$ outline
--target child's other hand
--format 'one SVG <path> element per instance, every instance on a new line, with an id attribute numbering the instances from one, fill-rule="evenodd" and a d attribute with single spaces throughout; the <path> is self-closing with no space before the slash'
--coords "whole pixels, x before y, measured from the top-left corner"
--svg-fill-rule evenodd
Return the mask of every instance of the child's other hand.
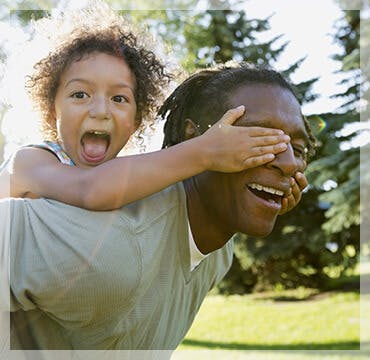
<path id="1" fill-rule="evenodd" d="M 308 184 L 308 182 L 306 177 L 302 172 L 298 172 L 295 174 L 295 178 L 291 177 L 291 190 L 290 194 L 282 199 L 282 206 L 280 211 L 279 214 L 280 215 L 284 214 L 292 209 L 298 204 L 301 199 L 302 195 L 302 192 L 304 189 Z"/>
<path id="2" fill-rule="evenodd" d="M 289 136 L 279 129 L 267 128 L 261 127 L 235 126 L 231 125 L 244 114 L 245 110 L 244 106 L 240 106 L 226 112 L 221 119 L 202 135 L 203 147 L 208 160 L 207 167 L 208 170 L 224 172 L 236 172 L 255 167 L 260 166 L 273 160 L 276 154 L 285 151 L 290 140 Z"/>

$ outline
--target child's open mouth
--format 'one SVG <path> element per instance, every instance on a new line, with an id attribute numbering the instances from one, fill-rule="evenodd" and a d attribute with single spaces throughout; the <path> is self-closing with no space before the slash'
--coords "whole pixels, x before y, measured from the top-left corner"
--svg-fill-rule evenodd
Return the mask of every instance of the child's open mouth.
<path id="1" fill-rule="evenodd" d="M 107 152 L 107 150 L 110 144 L 110 134 L 105 131 L 95 130 L 85 132 L 81 139 L 82 151 L 83 156 L 88 162 L 92 162 L 96 163 L 101 162 L 104 158 Z"/>

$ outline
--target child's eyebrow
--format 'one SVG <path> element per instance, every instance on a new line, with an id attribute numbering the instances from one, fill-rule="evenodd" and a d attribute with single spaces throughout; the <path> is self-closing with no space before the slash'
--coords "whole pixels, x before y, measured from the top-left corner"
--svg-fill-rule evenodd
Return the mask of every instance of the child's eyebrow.
<path id="1" fill-rule="evenodd" d="M 74 78 L 72 79 L 67 82 L 66 83 L 64 86 L 65 87 L 69 86 L 72 83 L 76 82 L 80 82 L 88 84 L 91 84 L 91 82 L 85 79 L 81 78 Z"/>
<path id="2" fill-rule="evenodd" d="M 124 83 L 117 83 L 115 84 L 111 87 L 116 88 L 127 88 L 131 90 L 133 93 L 134 91 L 134 89 L 130 86 Z"/>
<path id="3" fill-rule="evenodd" d="M 64 87 L 66 88 L 68 86 L 72 83 L 75 82 L 80 82 L 85 83 L 89 85 L 90 85 L 93 83 L 88 80 L 83 78 L 73 78 L 66 83 Z M 115 84 L 111 87 L 118 88 L 127 88 L 134 92 L 134 89 L 130 86 L 124 83 L 120 82 Z"/>

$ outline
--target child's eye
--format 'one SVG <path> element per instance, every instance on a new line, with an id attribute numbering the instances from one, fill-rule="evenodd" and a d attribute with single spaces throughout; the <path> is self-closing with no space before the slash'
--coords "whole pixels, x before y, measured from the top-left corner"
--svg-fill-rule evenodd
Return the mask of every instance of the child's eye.
<path id="1" fill-rule="evenodd" d="M 82 91 L 78 91 L 71 94 L 71 96 L 72 98 L 83 99 L 86 97 L 88 97 L 88 94 Z"/>
<path id="2" fill-rule="evenodd" d="M 127 98 L 121 95 L 115 95 L 117 96 L 113 96 L 112 99 L 115 103 L 116 102 L 120 103 L 127 102 Z"/>

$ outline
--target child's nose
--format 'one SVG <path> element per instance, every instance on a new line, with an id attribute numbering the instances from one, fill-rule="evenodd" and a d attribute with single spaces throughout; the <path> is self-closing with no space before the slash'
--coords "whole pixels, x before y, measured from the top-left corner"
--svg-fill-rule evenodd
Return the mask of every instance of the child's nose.
<path id="1" fill-rule="evenodd" d="M 108 101 L 104 98 L 103 97 L 99 97 L 93 100 L 90 108 L 90 112 L 89 112 L 91 117 L 103 120 L 108 119 L 110 118 L 110 114 Z"/>

